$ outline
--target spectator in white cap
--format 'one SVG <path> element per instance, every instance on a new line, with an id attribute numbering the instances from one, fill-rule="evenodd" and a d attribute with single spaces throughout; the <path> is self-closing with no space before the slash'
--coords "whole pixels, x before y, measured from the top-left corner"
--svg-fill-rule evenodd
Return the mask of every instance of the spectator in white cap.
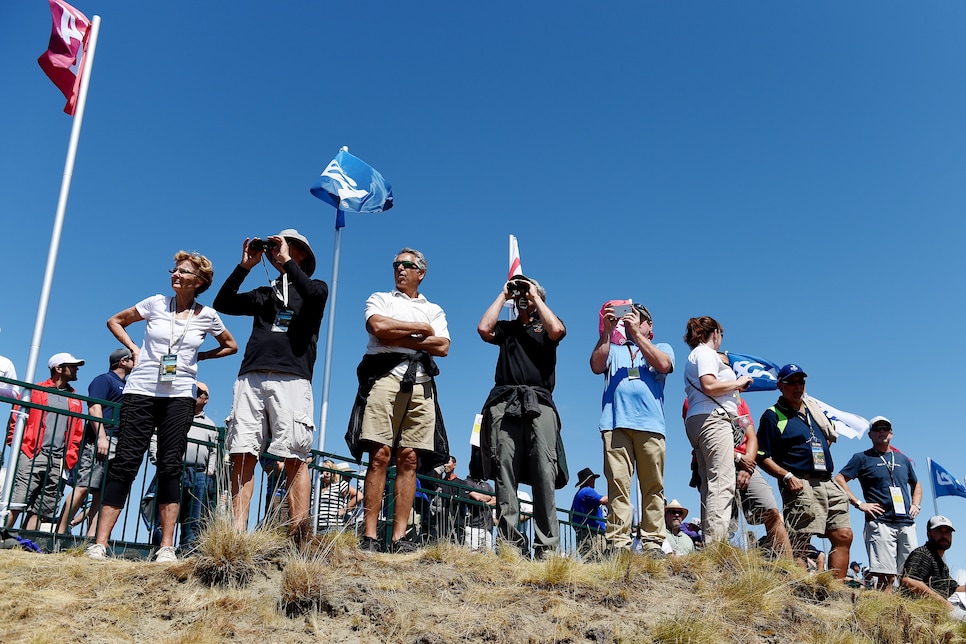
<path id="1" fill-rule="evenodd" d="M 247 529 L 250 504 L 254 488 L 254 471 L 260 455 L 265 452 L 284 462 L 291 535 L 298 540 L 311 531 L 308 522 L 311 483 L 307 464 L 313 444 L 314 408 L 311 382 L 317 354 L 318 337 L 328 293 L 326 282 L 310 279 L 316 267 L 316 258 L 307 238 L 294 229 L 287 229 L 265 239 L 245 239 L 241 261 L 218 292 L 213 307 L 223 314 L 253 317 L 252 329 L 233 391 L 232 409 L 226 423 L 226 447 L 231 459 L 231 489 L 235 526 L 240 532 Z M 245 293 L 237 292 L 253 267 L 266 257 L 278 272 L 278 278 Z"/>
<path id="2" fill-rule="evenodd" d="M 60 499 L 60 483 L 63 466 L 72 469 L 77 461 L 83 434 L 83 424 L 80 418 L 59 413 L 57 409 L 80 414 L 83 410 L 80 399 L 39 390 L 31 392 L 31 401 L 43 407 L 29 409 L 16 468 L 16 475 L 7 526 L 13 526 L 24 508 L 27 512 L 24 529 L 37 529 L 40 522 L 53 522 Z M 50 378 L 37 384 L 41 387 L 74 393 L 74 388 L 68 383 L 77 380 L 77 369 L 86 363 L 68 353 L 57 353 L 48 360 Z M 16 406 L 9 425 L 7 443 L 12 443 L 18 411 Z"/>
<path id="3" fill-rule="evenodd" d="M 900 583 L 902 589 L 909 593 L 937 599 L 948 605 L 954 618 L 962 620 L 964 616 L 962 609 L 955 607 L 949 600 L 956 593 L 966 591 L 966 587 L 960 585 L 950 575 L 949 569 L 943 558 L 944 553 L 951 547 L 954 528 L 952 523 L 946 516 L 936 515 L 929 520 L 927 526 L 927 540 L 926 544 L 913 550 L 905 562 Z"/>
<path id="4" fill-rule="evenodd" d="M 882 416 L 877 416 L 870 421 L 869 436 L 873 444 L 870 449 L 854 454 L 848 463 L 835 477 L 835 481 L 845 492 L 851 504 L 865 515 L 864 538 L 869 560 L 869 572 L 877 578 L 877 588 L 890 592 L 898 572 L 902 570 L 906 558 L 918 546 L 914 519 L 919 515 L 922 496 L 922 487 L 908 457 L 892 448 L 893 427 L 890 420 Z M 865 501 L 859 501 L 849 488 L 848 481 L 858 478 Z"/>

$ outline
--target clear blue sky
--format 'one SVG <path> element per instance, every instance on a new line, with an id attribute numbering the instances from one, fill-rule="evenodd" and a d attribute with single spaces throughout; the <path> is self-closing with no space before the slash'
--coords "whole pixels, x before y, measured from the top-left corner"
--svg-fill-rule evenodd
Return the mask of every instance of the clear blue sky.
<path id="1" fill-rule="evenodd" d="M 678 411 L 683 398 L 684 326 L 689 316 L 712 315 L 726 328 L 725 348 L 804 366 L 810 393 L 841 409 L 894 420 L 896 446 L 914 459 L 924 479 L 929 455 L 960 477 L 966 472 L 957 402 L 956 343 L 945 356 L 944 333 L 958 334 L 964 323 L 960 280 L 966 99 L 963 3 L 653 3 L 464 3 L 172 2 L 152 5 L 106 0 L 77 0 L 76 7 L 103 23 L 40 357 L 67 350 L 89 361 L 80 371 L 79 389 L 104 370 L 115 341 L 105 328 L 106 317 L 152 294 L 169 292 L 167 270 L 177 249 L 199 250 L 215 261 L 215 283 L 206 304 L 239 259 L 242 239 L 295 226 L 312 240 L 323 280 L 331 276 L 334 211 L 307 191 L 342 144 L 380 170 L 394 186 L 397 207 L 385 215 L 350 216 L 343 238 L 327 449 L 339 452 L 355 386 L 354 369 L 365 347 L 363 304 L 370 292 L 392 288 L 391 258 L 402 245 L 423 249 L 430 263 L 423 292 L 447 311 L 453 344 L 438 379 L 439 397 L 463 474 L 471 425 L 491 385 L 497 350 L 478 339 L 475 325 L 506 279 L 508 233 L 519 236 L 524 271 L 547 286 L 549 304 L 569 327 L 559 354 L 556 395 L 572 472 L 603 465 L 597 423 L 602 382 L 588 367 L 602 301 L 629 297 L 647 304 L 655 318 L 656 339 L 673 344 L 679 368 L 668 380 L 667 494 L 697 511 L 697 494 L 687 486 L 690 449 Z M 61 96 L 35 63 L 47 44 L 51 23 L 46 1 L 34 0 L 7 6 L 0 58 L 5 98 L 0 104 L 0 199 L 7 301 L 0 314 L 0 351 L 25 371 L 70 128 Z M 224 419 L 241 355 L 201 365 L 201 378 L 212 386 L 211 416 Z M 966 529 L 966 499 L 941 498 L 940 510 Z M 833 447 L 836 469 L 869 443 L 867 438 Z M 966 536 L 947 555 L 951 568 L 966 568 Z M 250 319 L 225 318 L 241 345 L 248 337 Z M 747 395 L 756 416 L 775 400 L 771 392 Z M 866 561 L 858 512 L 853 558 Z M 258 267 L 244 285 L 252 289 L 266 281 Z M 573 485 L 558 493 L 558 505 L 569 506 Z M 321 403 L 321 351 L 314 384 Z M 927 488 L 924 513 L 933 511 Z"/>

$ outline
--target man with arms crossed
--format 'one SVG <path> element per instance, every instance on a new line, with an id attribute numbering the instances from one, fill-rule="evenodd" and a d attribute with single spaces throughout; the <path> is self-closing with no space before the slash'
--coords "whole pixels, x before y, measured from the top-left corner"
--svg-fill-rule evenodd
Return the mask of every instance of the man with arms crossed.
<path id="1" fill-rule="evenodd" d="M 353 456 L 360 458 L 363 448 L 371 454 L 363 491 L 364 533 L 359 546 L 362 551 L 376 552 L 382 549 L 378 536 L 378 521 L 390 462 L 394 459 L 396 467 L 395 498 L 390 552 L 405 553 L 416 550 L 416 543 L 405 537 L 416 491 L 416 470 L 420 452 L 429 453 L 440 451 L 444 457 L 448 452 L 436 398 L 434 376 L 439 373 L 433 357 L 446 357 L 450 344 L 447 322 L 444 311 L 418 291 L 426 275 L 427 263 L 423 253 L 410 248 L 402 248 L 392 263 L 395 287 L 392 291 L 373 293 L 366 302 L 366 328 L 369 334 L 367 350 L 357 370 L 360 384 L 346 439 Z"/>

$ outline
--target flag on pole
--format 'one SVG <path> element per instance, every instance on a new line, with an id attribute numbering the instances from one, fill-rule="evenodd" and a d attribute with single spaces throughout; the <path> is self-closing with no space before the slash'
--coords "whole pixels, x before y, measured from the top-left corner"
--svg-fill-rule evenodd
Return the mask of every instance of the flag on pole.
<path id="1" fill-rule="evenodd" d="M 935 497 L 944 496 L 957 496 L 966 498 L 966 486 L 934 461 L 929 458 L 929 464 L 930 474 L 934 487 L 934 491 Z"/>
<path id="2" fill-rule="evenodd" d="M 841 411 L 819 400 L 813 396 L 809 397 L 816 402 L 825 414 L 832 422 L 838 434 L 846 437 L 852 439 L 862 438 L 869 429 L 869 423 L 864 417 L 848 412 Z"/>
<path id="3" fill-rule="evenodd" d="M 509 237 L 509 267 L 507 281 L 510 281 L 514 276 L 523 275 L 517 238 L 512 233 Z M 504 303 L 504 308 L 509 309 L 509 313 L 513 319 L 520 315 L 517 309 L 515 300 L 509 299 Z"/>
<path id="4" fill-rule="evenodd" d="M 752 377 L 752 382 L 747 391 L 762 391 L 777 390 L 777 377 L 780 367 L 773 362 L 753 356 L 731 352 L 725 352 L 732 368 L 738 377 L 747 376 Z"/>
<path id="5" fill-rule="evenodd" d="M 523 274 L 517 238 L 512 233 L 509 237 L 509 268 L 507 280 L 511 280 L 514 276 Z"/>
<path id="6" fill-rule="evenodd" d="M 311 194 L 335 207 L 339 210 L 361 213 L 380 213 L 393 207 L 392 188 L 380 173 L 366 163 L 349 153 L 344 146 L 326 168 L 310 190 Z"/>
<path id="7" fill-rule="evenodd" d="M 62 0 L 48 0 L 52 18 L 52 30 L 47 51 L 37 61 L 45 73 L 64 95 L 68 102 L 63 111 L 73 117 L 75 111 L 77 96 L 80 85 L 80 75 L 71 70 L 77 64 L 82 45 L 85 49 L 91 22 L 85 15 Z M 77 67 L 82 70 L 83 65 Z"/>

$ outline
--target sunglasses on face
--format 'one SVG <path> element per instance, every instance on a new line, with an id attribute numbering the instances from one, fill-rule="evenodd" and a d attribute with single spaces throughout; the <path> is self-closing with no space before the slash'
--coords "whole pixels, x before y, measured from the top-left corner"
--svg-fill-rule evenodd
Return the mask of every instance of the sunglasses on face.
<path id="1" fill-rule="evenodd" d="M 401 266 L 406 269 L 419 269 L 418 265 L 411 261 L 394 261 L 392 264 L 393 270 L 397 269 Z"/>

